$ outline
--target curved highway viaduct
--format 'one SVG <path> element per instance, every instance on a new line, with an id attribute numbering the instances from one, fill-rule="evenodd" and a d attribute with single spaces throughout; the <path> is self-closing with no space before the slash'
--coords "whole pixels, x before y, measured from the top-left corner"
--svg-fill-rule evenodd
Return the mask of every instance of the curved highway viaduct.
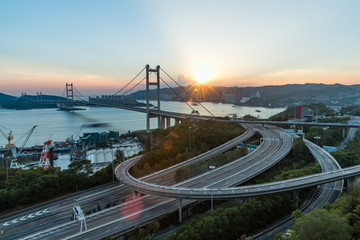
<path id="1" fill-rule="evenodd" d="M 59 226 L 51 227 L 47 230 L 28 235 L 25 239 L 82 239 L 86 238 L 91 239 L 97 239 L 102 237 L 106 234 L 109 235 L 131 229 L 135 226 L 140 226 L 145 223 L 153 220 L 169 212 L 174 212 L 177 208 L 177 200 L 147 195 L 135 200 L 135 202 L 140 201 L 143 207 L 139 213 L 141 217 L 131 221 L 128 221 L 126 216 L 121 215 L 122 208 L 123 209 L 131 208 L 131 204 L 122 204 L 120 207 L 116 206 L 108 211 L 106 210 L 90 215 L 87 220 L 88 230 L 85 232 L 79 233 L 79 226 L 74 223 L 64 224 Z M 250 167 L 250 166 L 255 165 L 265 164 L 269 166 L 267 155 L 275 155 L 278 149 L 288 148 L 290 151 L 291 145 L 291 140 L 287 134 L 281 134 L 286 139 L 285 143 L 278 141 L 265 140 L 258 149 L 244 157 L 239 165 Z M 260 126 L 253 126 L 254 131 L 259 131 L 264 138 L 280 139 L 280 131 L 278 128 L 271 129 L 267 129 Z M 193 200 L 184 200 L 183 205 L 190 204 Z M 201 183 L 207 186 L 209 181 L 207 180 Z M 146 176 L 140 180 L 148 181 Z M 214 152 L 211 154 L 216 154 L 219 152 Z M 163 174 L 167 175 L 166 170 Z M 126 161 L 131 163 L 131 160 Z M 133 159 L 137 160 L 138 158 Z"/>
<path id="2" fill-rule="evenodd" d="M 216 187 L 207 189 L 201 188 L 170 187 L 152 184 L 142 181 L 131 176 L 128 171 L 132 164 L 125 167 L 125 163 L 122 168 L 117 169 L 118 179 L 137 191 L 149 194 L 170 197 L 170 198 L 193 199 L 210 199 L 211 195 L 213 195 L 214 199 L 226 199 L 246 197 L 252 197 L 265 195 L 288 191 L 291 191 L 314 186 L 333 182 L 360 175 L 360 165 L 332 171 L 281 181 L 262 184 L 237 187 L 226 187 L 228 188 Z M 324 152 L 317 152 L 320 154 L 324 154 Z"/>
<path id="3" fill-rule="evenodd" d="M 133 224 L 137 225 L 144 221 L 148 221 L 159 216 L 176 207 L 176 201 L 174 204 L 174 200 L 168 200 L 156 197 L 145 196 L 143 201 L 144 207 L 142 211 L 142 218 L 132 222 L 132 225 L 125 219 L 118 216 L 118 207 L 113 210 L 103 212 L 101 211 L 88 219 L 88 224 L 89 228 L 88 232 L 78 233 L 78 226 L 73 223 L 66 226 L 62 225 L 61 228 L 51 227 L 50 226 L 49 231 L 41 231 L 41 235 L 34 234 L 42 239 L 68 239 L 72 238 L 77 239 L 82 239 L 85 237 L 91 239 L 95 239 L 101 236 L 105 233 L 109 235 L 118 232 L 122 229 L 132 228 Z M 260 150 L 264 152 L 264 147 L 271 143 L 271 146 L 281 150 L 280 141 L 276 141 L 265 140 L 262 146 L 251 154 L 249 156 Z M 151 181 L 151 179 L 145 179 L 148 177 L 144 177 L 140 181 Z M 156 174 L 147 176 L 149 177 L 153 176 L 153 179 L 157 179 Z M 278 151 L 274 150 L 269 153 L 273 155 Z M 206 181 L 205 187 L 208 187 L 210 181 Z M 279 134 L 272 138 L 280 138 L 280 134 Z M 31 223 L 30 228 L 35 227 Z M 265 138 L 269 135 L 262 135 Z M 238 143 L 233 143 L 234 147 Z M 214 184 L 215 188 L 218 188 L 216 184 Z M 246 134 L 250 133 L 249 129 Z M 166 171 L 162 174 L 166 175 Z M 209 199 L 209 194 L 206 198 Z M 216 195 L 214 190 L 214 197 Z M 184 201 L 184 203 L 191 201 Z M 268 128 L 267 131 L 271 131 Z M 120 187 L 122 190 L 124 187 Z M 122 209 L 125 206 L 121 206 Z M 50 223 L 52 221 L 46 221 Z M 272 131 L 277 131 L 273 129 Z M 30 231 L 30 233 L 35 231 Z M 209 192 L 208 188 L 207 192 Z"/>
<path id="4" fill-rule="evenodd" d="M 321 185 L 318 186 L 316 190 L 312 195 L 313 196 L 302 205 L 300 209 L 303 213 L 307 213 L 311 211 L 316 208 L 320 209 L 327 203 L 334 203 L 340 195 L 342 191 L 344 184 L 344 180 L 333 182 Z M 309 149 L 316 160 L 320 165 L 323 172 L 329 172 L 335 170 L 342 169 L 334 157 L 322 149 L 317 145 L 307 140 L 303 140 Z M 277 233 L 284 232 L 289 229 L 294 225 L 293 217 L 290 215 L 279 222 L 252 236 L 252 239 L 260 240 L 264 240 L 273 239 Z"/>
<path id="5" fill-rule="evenodd" d="M 269 126 L 269 129 L 259 127 L 259 132 L 263 137 L 265 139 L 257 150 L 249 154 L 230 163 L 211 171 L 187 180 L 172 187 L 168 187 L 151 183 L 132 177 L 129 172 L 129 169 L 140 161 L 140 159 L 133 161 L 126 161 L 116 167 L 116 175 L 118 180 L 134 190 L 152 195 L 170 196 L 166 192 L 172 189 L 181 194 L 180 190 L 193 189 L 201 189 L 205 192 L 209 192 L 208 188 L 212 186 L 221 188 L 238 185 L 266 170 L 281 160 L 290 152 L 292 145 L 292 138 L 277 127 Z M 184 198 L 173 194 L 173 198 Z M 151 191 L 157 189 L 153 192 Z"/>
<path id="6" fill-rule="evenodd" d="M 258 149 L 249 154 L 230 163 L 220 167 L 215 170 L 203 174 L 174 185 L 177 188 L 198 188 L 205 189 L 204 192 L 211 192 L 208 190 L 211 186 L 224 187 L 234 186 L 242 183 L 266 170 L 284 158 L 289 152 L 292 146 L 292 138 L 277 127 L 269 126 L 266 128 L 260 126 L 256 126 L 264 139 Z M 131 176 L 128 171 L 131 167 L 140 161 L 140 159 L 136 159 L 135 161 L 126 161 L 118 166 L 116 170 L 118 180 L 123 182 L 134 190 L 145 193 L 149 193 L 140 188 L 135 184 L 130 183 L 132 179 L 135 183 L 140 183 L 140 184 L 146 180 L 136 179 Z M 181 220 L 182 197 L 174 197 L 179 199 L 179 220 Z M 149 186 L 162 186 L 152 183 L 147 183 Z M 162 170 L 166 172 L 168 170 Z M 162 179 L 158 180 L 161 182 Z M 187 202 L 188 204 L 192 202 Z"/>
<path id="7" fill-rule="evenodd" d="M 74 222 L 69 222 L 69 217 L 72 213 L 71 208 L 71 203 L 75 202 L 80 205 L 83 209 L 89 209 L 90 204 L 101 202 L 105 199 L 114 199 L 110 201 L 118 199 L 123 199 L 131 193 L 125 185 L 120 185 L 116 186 L 112 184 L 107 187 L 99 188 L 89 192 L 80 193 L 71 197 L 65 198 L 60 198 L 59 200 L 46 204 L 42 204 L 37 207 L 24 210 L 0 217 L 0 229 L 4 233 L 0 236 L 9 239 L 18 239 L 22 238 L 27 239 L 40 237 L 42 239 L 61 239 L 67 236 L 71 236 L 79 231 L 77 224 Z M 215 154 L 223 152 L 234 147 L 240 143 L 245 141 L 254 135 L 259 128 L 245 124 L 243 125 L 246 132 L 239 136 L 209 151 L 171 167 L 166 171 L 160 171 L 141 178 L 140 179 L 156 183 L 161 179 L 163 184 L 172 185 L 175 183 L 174 176 L 177 168 L 186 165 L 192 164 L 209 158 Z M 88 220 L 88 227 L 99 226 L 105 223 L 103 219 L 119 219 L 118 213 L 118 209 L 124 207 L 121 205 L 112 208 L 107 211 L 101 211 L 90 215 Z M 144 207 L 149 204 L 163 201 L 159 199 L 149 201 L 149 197 L 144 197 Z M 31 215 L 42 211 L 47 208 L 48 213 L 41 215 Z M 137 159 L 141 157 L 136 157 L 132 159 Z"/>

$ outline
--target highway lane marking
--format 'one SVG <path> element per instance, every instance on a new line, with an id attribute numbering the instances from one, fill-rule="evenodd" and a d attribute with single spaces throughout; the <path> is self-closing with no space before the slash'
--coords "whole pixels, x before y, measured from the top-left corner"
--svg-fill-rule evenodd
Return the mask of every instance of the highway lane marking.
<path id="1" fill-rule="evenodd" d="M 63 228 L 69 225 L 77 223 L 77 221 L 75 220 L 51 228 L 43 231 L 38 232 L 28 236 L 23 237 L 23 240 L 28 239 L 35 239 L 39 237 L 43 237 L 44 234 L 49 234 L 50 232 L 54 232 L 59 229 Z M 121 205 L 114 206 L 105 210 L 103 210 L 87 216 L 86 219 L 88 219 L 94 217 L 98 215 L 101 216 L 103 212 L 104 213 L 114 209 L 123 207 L 123 206 L 128 204 L 133 201 L 129 201 L 129 202 L 121 204 Z M 164 203 L 164 204 L 173 201 L 173 198 L 172 200 L 162 201 L 159 203 L 148 208 L 143 209 L 143 211 L 147 211 L 158 206 L 159 204 Z M 113 220 L 106 224 L 101 225 L 101 226 L 121 221 L 127 218 L 123 217 L 122 218 L 115 220 Z M 135 215 L 139 213 L 141 211 L 139 211 L 127 216 L 127 217 Z M 150 195 L 147 195 L 142 197 L 142 199 L 150 197 Z M 90 231 L 96 230 L 97 228 L 95 229 L 91 229 Z M 85 232 L 89 232 L 89 229 L 86 231 Z M 68 239 L 70 238 L 66 238 L 64 239 Z"/>
<path id="2" fill-rule="evenodd" d="M 42 215 L 42 211 L 38 211 L 38 212 L 34 214 L 38 216 Z"/>
<path id="3" fill-rule="evenodd" d="M 6 226 L 10 225 L 9 222 L 10 221 L 6 222 L 2 225 L 4 226 Z"/>
<path id="4" fill-rule="evenodd" d="M 14 220 L 10 222 L 12 223 L 17 223 L 18 221 L 18 219 L 14 219 Z"/>
<path id="5" fill-rule="evenodd" d="M 94 197 L 95 196 L 102 194 L 106 192 L 112 191 L 123 186 L 119 185 L 116 185 L 118 186 L 115 186 L 111 188 L 107 189 L 97 192 L 86 195 L 85 194 L 81 196 L 78 197 L 80 198 L 76 198 L 73 200 L 78 201 L 85 200 L 85 199 Z"/>
<path id="6" fill-rule="evenodd" d="M 66 226 L 77 222 L 76 220 L 74 221 L 68 222 L 58 226 L 53 227 L 47 230 L 38 232 L 34 234 L 24 238 L 25 239 L 32 239 L 37 238 L 38 235 L 42 236 L 44 234 L 48 234 L 53 232 Z M 89 219 L 93 217 L 100 216 L 114 209 L 123 207 L 137 200 L 131 200 L 131 201 L 117 205 L 101 211 L 86 216 L 87 219 Z M 142 197 L 140 198 L 143 199 L 151 197 L 150 195 L 146 195 Z M 47 210 L 46 208 L 44 211 Z M 109 215 L 108 218 L 110 217 Z M 49 212 L 48 210 L 47 212 Z"/>
<path id="7" fill-rule="evenodd" d="M 17 218 L 11 221 L 8 221 L 1 225 L 4 226 L 9 226 L 11 224 L 15 224 L 19 222 L 20 221 L 25 221 L 31 218 L 32 218 L 43 215 L 43 214 L 50 213 L 50 212 L 47 207 L 46 209 L 35 212 L 37 213 L 32 213 L 28 215 L 24 216 L 20 217 L 22 218 Z"/>
<path id="8" fill-rule="evenodd" d="M 136 212 L 125 217 L 122 217 L 109 222 L 87 230 L 87 231 L 80 232 L 75 234 L 71 236 L 64 237 L 63 240 L 67 240 L 81 235 L 85 233 L 91 232 L 111 224 L 122 221 L 127 218 L 133 216 L 142 212 L 148 212 L 148 211 L 160 206 L 161 205 L 166 204 L 172 201 L 175 201 L 172 199 L 170 200 L 166 200 L 158 203 L 154 205 Z M 29 238 L 24 238 L 27 239 Z"/>

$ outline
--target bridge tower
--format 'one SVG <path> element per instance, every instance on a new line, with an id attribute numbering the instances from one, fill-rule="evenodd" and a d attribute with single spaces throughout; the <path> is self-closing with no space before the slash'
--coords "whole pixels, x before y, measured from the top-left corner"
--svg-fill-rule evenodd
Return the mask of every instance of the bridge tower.
<path id="1" fill-rule="evenodd" d="M 66 104 L 66 108 L 69 110 L 74 110 L 74 99 L 73 95 L 74 97 L 73 90 L 73 83 L 68 84 L 67 82 L 66 84 L 66 99 L 67 97 Z"/>
<path id="2" fill-rule="evenodd" d="M 157 100 L 157 110 L 160 110 L 160 67 L 158 64 L 155 69 L 151 69 L 149 65 L 147 63 L 146 68 L 146 117 L 146 132 L 150 134 L 150 100 Z M 154 86 L 157 90 L 157 95 L 154 99 L 154 97 L 150 97 L 149 90 L 150 92 L 150 86 Z M 162 129 L 162 117 L 158 115 L 158 127 Z M 156 75 L 156 81 L 150 81 L 150 73 L 155 73 Z"/>

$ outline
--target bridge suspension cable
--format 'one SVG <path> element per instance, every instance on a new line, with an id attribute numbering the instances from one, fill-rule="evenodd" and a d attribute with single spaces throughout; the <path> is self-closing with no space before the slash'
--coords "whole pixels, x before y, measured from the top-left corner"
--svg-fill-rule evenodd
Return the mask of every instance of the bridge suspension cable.
<path id="1" fill-rule="evenodd" d="M 79 99 L 83 101 L 87 101 L 89 99 L 87 97 L 82 94 L 79 90 L 76 90 L 78 89 L 74 86 L 75 91 L 79 94 L 78 96 L 75 92 L 75 96 L 79 98 Z"/>
<path id="2" fill-rule="evenodd" d="M 176 92 L 167 82 L 160 77 L 160 80 L 166 84 L 169 88 L 170 89 L 183 101 L 194 111 L 196 110 L 185 100 L 185 99 L 181 97 L 181 95 Z"/>
<path id="3" fill-rule="evenodd" d="M 214 117 L 215 117 L 214 114 L 213 114 L 204 106 L 193 96 L 190 96 L 192 95 L 188 93 L 185 88 L 178 84 L 166 71 L 161 68 L 161 71 L 166 75 L 179 87 L 190 97 L 191 97 L 204 109 Z"/>
<path id="4" fill-rule="evenodd" d="M 125 95 L 135 88 L 147 78 L 145 76 L 141 81 L 136 84 L 131 88 L 124 93 L 123 95 Z"/>
<path id="5" fill-rule="evenodd" d="M 65 86 L 62 94 L 62 97 L 66 97 L 65 96 L 66 87 Z"/>
<path id="6" fill-rule="evenodd" d="M 119 90 L 112 95 L 116 95 L 124 89 L 136 79 L 145 69 L 145 67 L 131 80 L 123 87 Z"/>

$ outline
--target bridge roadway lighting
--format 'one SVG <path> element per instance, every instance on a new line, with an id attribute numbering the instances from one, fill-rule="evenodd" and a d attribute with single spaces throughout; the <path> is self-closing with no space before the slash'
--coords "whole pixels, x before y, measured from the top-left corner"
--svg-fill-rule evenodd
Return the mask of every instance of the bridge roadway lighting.
<path id="1" fill-rule="evenodd" d="M 213 211 L 213 185 L 212 187 L 213 181 L 213 176 L 211 176 L 211 211 Z M 215 166 L 212 165 L 208 167 L 212 170 L 215 169 Z"/>
<path id="2" fill-rule="evenodd" d="M 314 139 L 318 140 L 315 142 L 317 142 L 317 146 L 318 144 L 319 146 L 318 141 L 320 139 L 322 138 L 319 136 L 314 136 Z"/>

